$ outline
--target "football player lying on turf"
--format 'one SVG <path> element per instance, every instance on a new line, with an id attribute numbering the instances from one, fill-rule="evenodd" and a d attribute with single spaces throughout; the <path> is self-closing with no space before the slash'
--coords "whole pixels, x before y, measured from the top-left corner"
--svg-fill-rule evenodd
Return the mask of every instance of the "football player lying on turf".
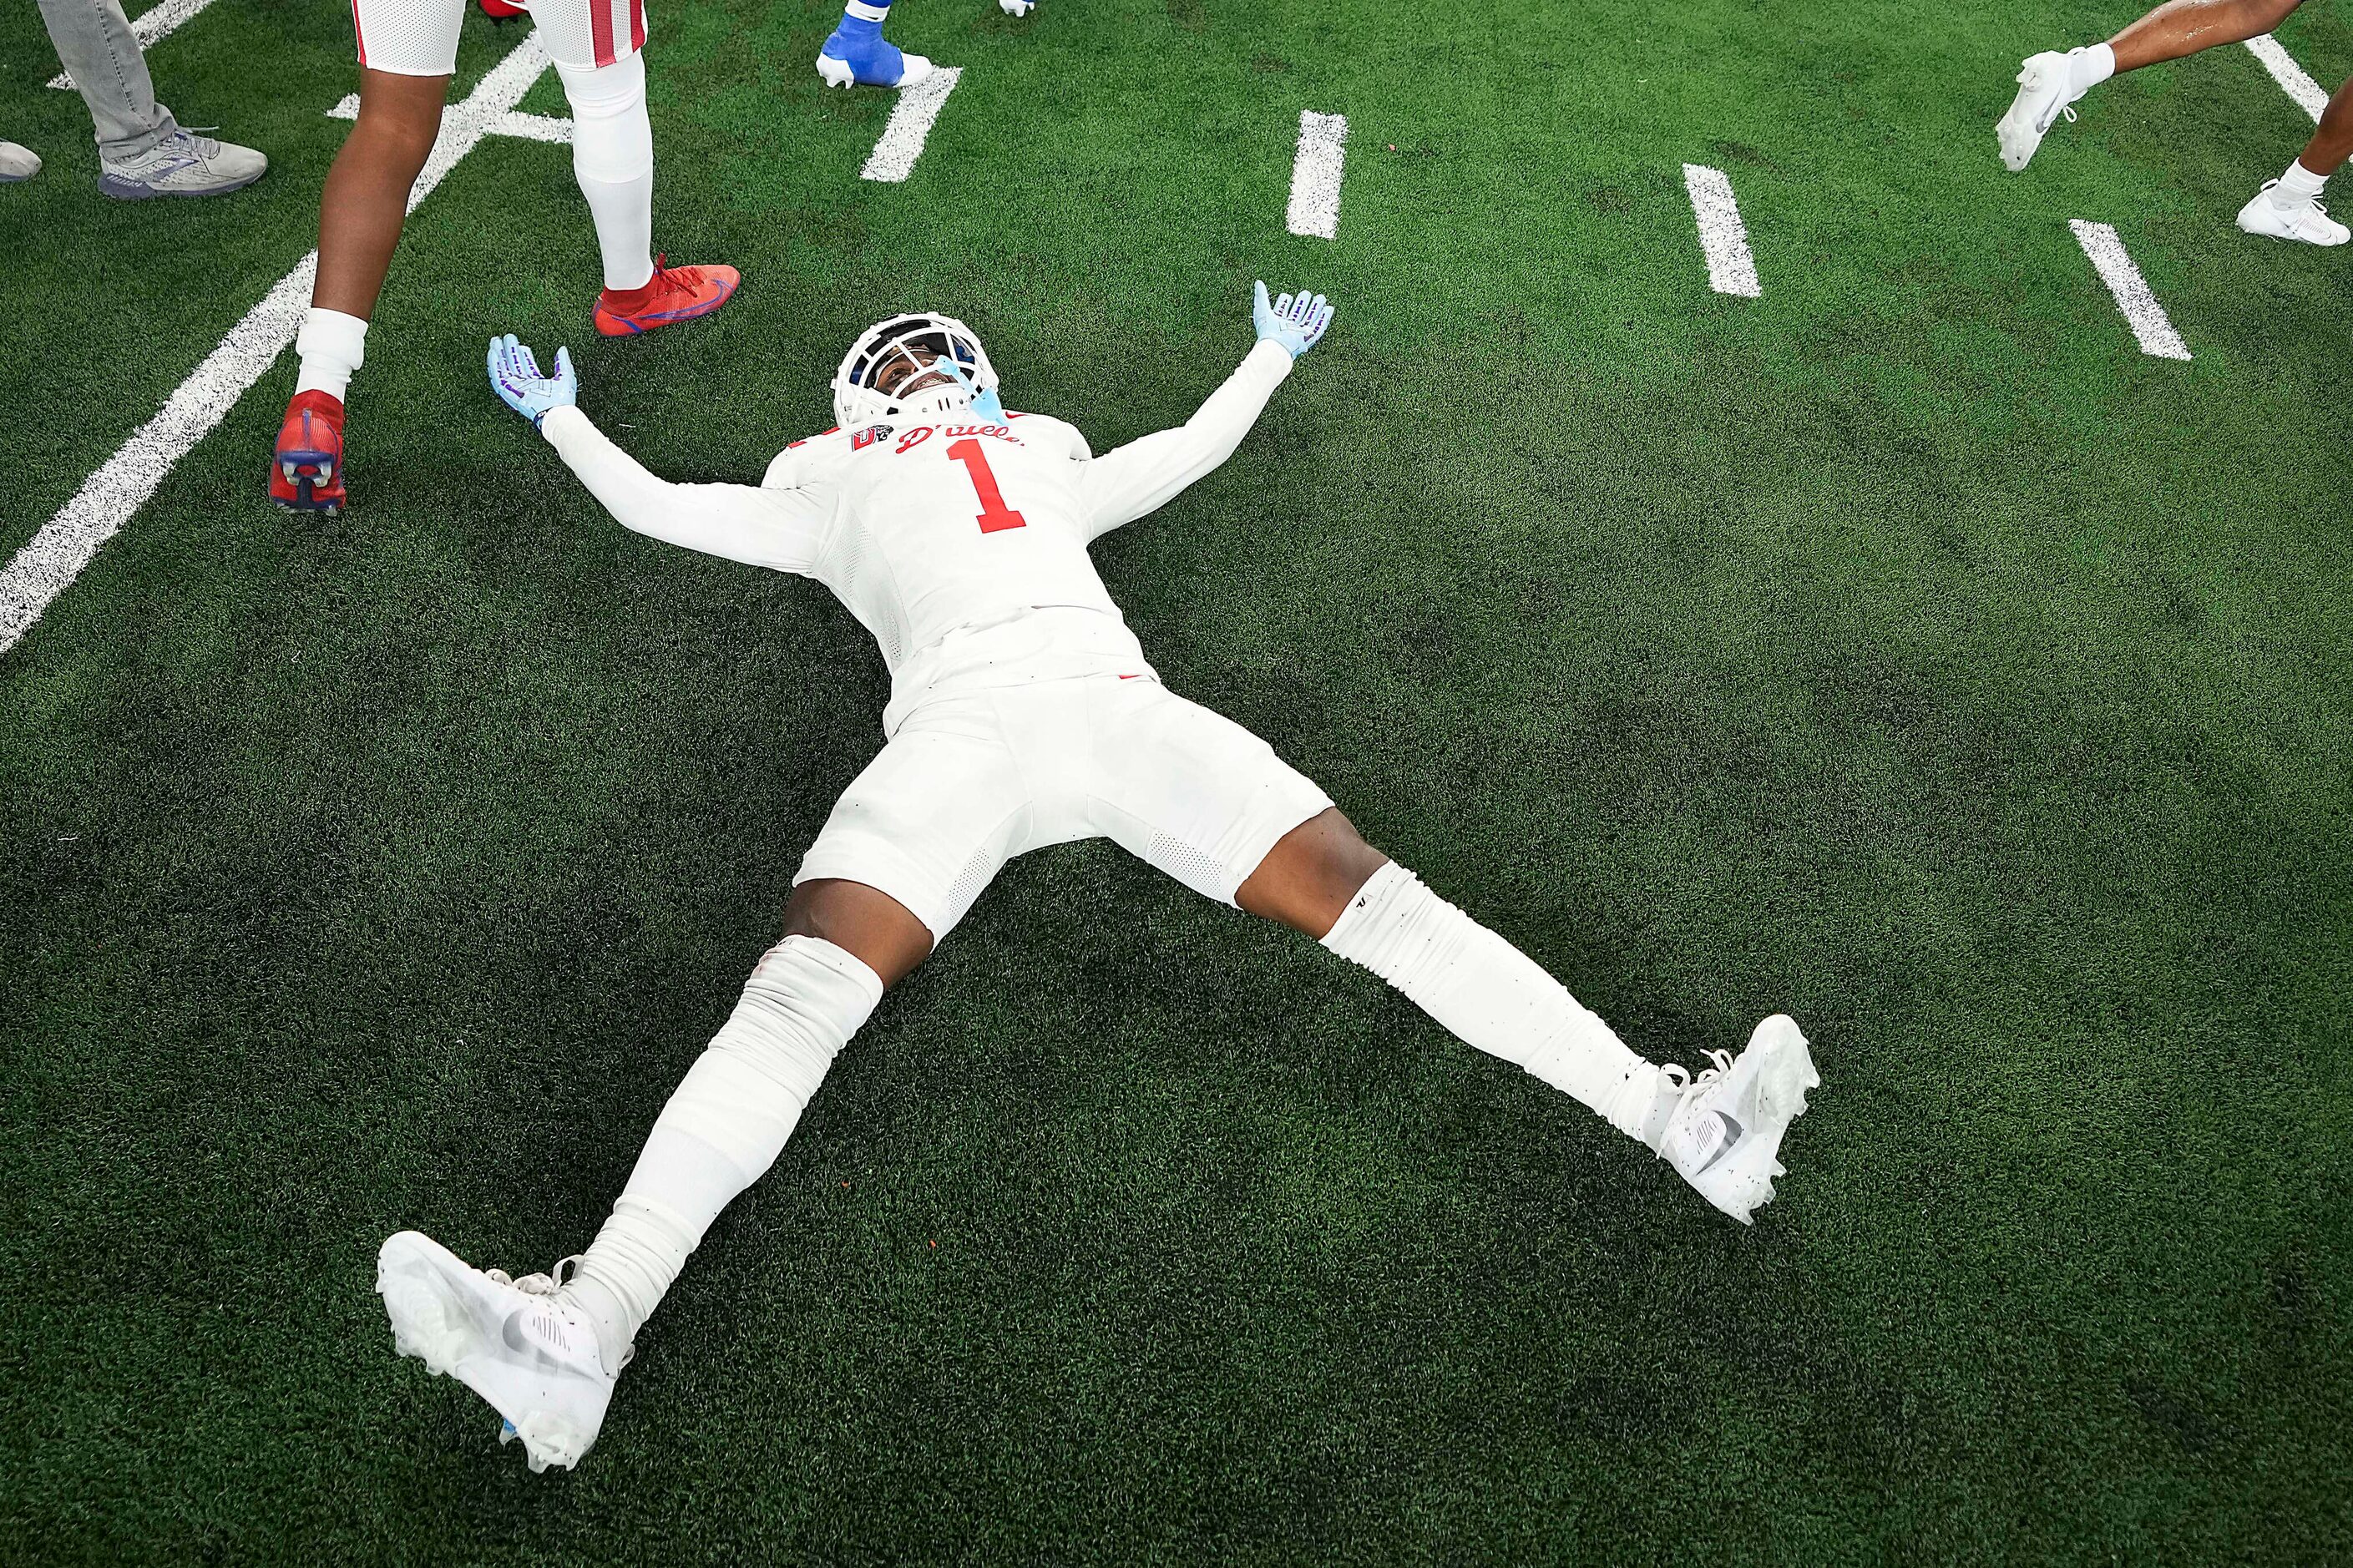
<path id="1" fill-rule="evenodd" d="M 344 445 L 346 385 L 363 363 L 365 334 L 401 232 L 411 190 L 435 144 L 469 0 L 353 0 L 362 80 L 358 117 L 324 183 L 313 299 L 297 339 L 300 371 L 273 451 L 269 494 L 287 510 L 336 512 L 348 503 Z M 651 251 L 653 150 L 641 50 L 646 36 L 643 0 L 537 0 L 530 8 L 537 37 L 554 65 L 572 110 L 573 170 L 596 228 L 605 283 L 591 312 L 594 327 L 607 336 L 632 335 L 708 314 L 731 299 L 740 277 L 730 266 L 670 268 Z"/>
<path id="2" fill-rule="evenodd" d="M 2073 104 L 2111 76 L 2264 35 L 2301 5 L 2303 0 L 2170 0 L 2124 29 L 2107 43 L 2034 55 L 2022 62 L 2019 92 L 1996 128 L 2002 159 L 2012 172 L 2023 170 L 2057 118 L 2076 119 Z M 2280 177 L 2265 183 L 2238 213 L 2237 226 L 2246 233 L 2328 247 L 2343 245 L 2353 233 L 2328 216 L 2319 200 L 2327 181 L 2353 153 L 2353 80 L 2348 80 L 2329 101 L 2310 141 Z"/>
<path id="3" fill-rule="evenodd" d="M 518 1280 L 470 1267 L 426 1236 L 403 1231 L 382 1245 L 378 1282 L 399 1348 L 480 1393 L 523 1440 L 532 1468 L 574 1464 L 594 1441 L 635 1337 L 721 1210 L 774 1163 L 832 1060 L 881 997 L 949 933 L 1008 858 L 1043 846 L 1106 836 L 1203 895 L 1289 924 L 1387 980 L 1469 1044 L 1526 1068 L 1665 1159 L 1712 1204 L 1742 1222 L 1772 1195 L 1780 1139 L 1818 1080 L 1802 1034 L 1786 1016 L 1766 1018 L 1736 1061 L 1721 1050 L 1700 1078 L 1642 1059 L 1534 962 L 1365 843 L 1324 793 L 1247 730 L 1163 688 L 1090 562 L 1088 542 L 1158 508 L 1225 460 L 1332 314 L 1320 295 L 1269 297 L 1260 284 L 1253 307 L 1259 343 L 1189 422 L 1095 458 L 1076 428 L 1052 417 L 1004 414 L 989 359 L 967 327 L 944 316 L 899 316 L 861 335 L 832 384 L 839 428 L 786 449 L 758 486 L 664 483 L 622 452 L 579 410 L 567 352 L 547 378 L 512 336 L 491 344 L 491 377 L 620 522 L 659 540 L 824 582 L 877 638 L 893 679 L 882 751 L 847 790 L 798 868 L 781 941 L 758 963 L 729 1019 L 661 1111 L 609 1219 L 575 1268 Z"/>

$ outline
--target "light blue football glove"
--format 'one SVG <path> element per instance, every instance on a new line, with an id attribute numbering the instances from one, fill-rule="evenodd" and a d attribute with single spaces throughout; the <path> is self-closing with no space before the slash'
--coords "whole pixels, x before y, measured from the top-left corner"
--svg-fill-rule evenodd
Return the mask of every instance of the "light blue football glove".
<path id="1" fill-rule="evenodd" d="M 494 391 L 511 408 L 531 419 L 536 428 L 554 407 L 576 405 L 577 381 L 566 347 L 556 351 L 554 377 L 542 376 L 533 351 L 511 333 L 490 341 L 487 369 Z"/>
<path id="2" fill-rule="evenodd" d="M 1253 320 L 1259 340 L 1278 342 L 1295 360 L 1320 341 L 1333 320 L 1335 310 L 1321 294 L 1284 293 L 1270 304 L 1268 288 L 1261 279 L 1255 284 Z"/>

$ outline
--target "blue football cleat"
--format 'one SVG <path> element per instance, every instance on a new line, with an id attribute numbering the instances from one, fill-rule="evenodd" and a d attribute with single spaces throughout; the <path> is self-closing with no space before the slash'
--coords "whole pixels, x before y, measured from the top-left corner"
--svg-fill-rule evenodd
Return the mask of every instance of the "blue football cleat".
<path id="1" fill-rule="evenodd" d="M 881 36 L 881 23 L 846 16 L 823 46 L 816 63 L 818 73 L 828 86 L 847 89 L 854 85 L 898 88 L 913 87 L 932 76 L 935 68 L 926 58 L 903 53 Z"/>

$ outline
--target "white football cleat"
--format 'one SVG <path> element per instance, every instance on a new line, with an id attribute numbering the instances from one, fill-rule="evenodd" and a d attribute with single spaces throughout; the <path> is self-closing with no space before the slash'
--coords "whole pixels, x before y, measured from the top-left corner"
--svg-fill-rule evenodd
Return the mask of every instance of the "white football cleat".
<path id="1" fill-rule="evenodd" d="M 1716 1207 L 1744 1224 L 1750 1224 L 1752 1211 L 1774 1197 L 1773 1178 L 1785 1173 L 1776 1155 L 1788 1124 L 1807 1109 L 1806 1095 L 1821 1082 L 1799 1026 L 1786 1015 L 1774 1015 L 1759 1024 L 1737 1060 L 1723 1050 L 1707 1053 L 1715 1065 L 1684 1085 L 1657 1152 Z M 1669 1063 L 1662 1072 L 1681 1075 L 1684 1069 Z"/>
<path id="2" fill-rule="evenodd" d="M 390 1237 L 380 1248 L 377 1283 L 399 1352 L 423 1360 L 431 1373 L 453 1376 L 489 1402 L 506 1421 L 501 1440 L 522 1439 L 530 1470 L 573 1467 L 596 1440 L 619 1371 L 604 1368 L 593 1326 L 576 1306 L 556 1294 L 556 1281 L 544 1273 L 513 1280 L 498 1269 L 473 1269 L 430 1237 L 406 1230 Z"/>
<path id="3" fill-rule="evenodd" d="M 1017 17 L 1027 16 L 1035 7 L 1037 0 L 998 0 L 1000 10 L 1006 15 Z"/>
<path id="4" fill-rule="evenodd" d="M 2047 51 L 2026 58 L 2017 80 L 2021 88 L 2009 110 L 1999 121 L 1997 132 L 2002 162 L 2012 173 L 2024 170 L 2047 132 L 2061 114 L 2071 122 L 2077 117 L 2070 105 L 2082 99 L 2089 89 L 2073 89 L 2073 59 L 2077 51 Z"/>
<path id="5" fill-rule="evenodd" d="M 2277 179 L 2266 182 L 2254 197 L 2241 209 L 2236 221 L 2238 228 L 2248 234 L 2295 240 L 2322 247 L 2338 247 L 2353 237 L 2353 231 L 2330 217 L 2317 198 L 2306 198 L 2284 206 L 2277 197 L 2276 188 L 2282 183 Z"/>

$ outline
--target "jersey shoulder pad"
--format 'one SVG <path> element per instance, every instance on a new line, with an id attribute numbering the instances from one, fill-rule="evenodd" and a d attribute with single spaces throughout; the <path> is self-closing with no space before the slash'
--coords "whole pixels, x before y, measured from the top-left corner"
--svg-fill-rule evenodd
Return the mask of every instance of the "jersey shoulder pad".
<path id="1" fill-rule="evenodd" d="M 842 433 L 838 426 L 814 436 L 792 442 L 772 460 L 762 479 L 763 488 L 792 489 L 806 481 L 812 469 L 842 447 Z"/>
<path id="2" fill-rule="evenodd" d="M 1026 441 L 1042 446 L 1060 441 L 1071 460 L 1083 462 L 1091 459 L 1092 454 L 1082 434 L 1073 425 L 1050 416 L 1016 412 L 1008 415 L 1008 420 L 1016 422 L 1014 428 Z"/>

